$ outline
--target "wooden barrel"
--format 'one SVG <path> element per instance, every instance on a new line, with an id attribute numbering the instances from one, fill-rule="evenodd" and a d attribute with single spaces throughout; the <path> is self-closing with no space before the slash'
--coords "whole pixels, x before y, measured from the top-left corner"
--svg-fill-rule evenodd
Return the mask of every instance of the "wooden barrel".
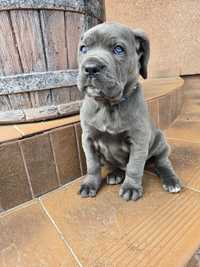
<path id="1" fill-rule="evenodd" d="M 6 0 L 1 0 L 0 3 L 0 124 L 7 123 L 15 123 L 31 121 L 36 121 L 53 118 L 78 113 L 81 101 L 81 97 L 76 86 L 77 70 L 76 52 L 78 43 L 81 33 L 91 27 L 104 21 L 104 4 L 103 0 L 93 0 L 89 1 L 81 0 L 14 0 L 10 1 Z"/>

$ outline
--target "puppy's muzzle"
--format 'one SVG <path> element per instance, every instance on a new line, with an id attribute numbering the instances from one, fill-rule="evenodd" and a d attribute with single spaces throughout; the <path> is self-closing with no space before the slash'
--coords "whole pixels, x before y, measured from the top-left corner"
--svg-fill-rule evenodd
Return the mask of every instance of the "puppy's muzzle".
<path id="1" fill-rule="evenodd" d="M 83 66 L 84 74 L 88 77 L 92 78 L 95 77 L 102 72 L 103 68 L 104 70 L 106 66 L 105 65 L 101 63 L 96 63 L 98 62 L 94 63 L 95 62 L 91 63 L 85 63 Z"/>

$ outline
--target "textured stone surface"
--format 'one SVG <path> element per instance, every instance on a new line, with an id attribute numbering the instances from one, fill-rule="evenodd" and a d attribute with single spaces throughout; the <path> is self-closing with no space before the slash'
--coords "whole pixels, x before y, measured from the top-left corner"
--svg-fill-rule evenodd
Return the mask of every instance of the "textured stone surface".
<path id="1" fill-rule="evenodd" d="M 15 212 L 10 212 L 4 216 L 0 216 L 0 229 L 1 233 L 0 242 L 0 266 L 3 267 L 64 267 L 74 267 L 78 265 L 71 253 L 57 232 L 55 228 L 42 209 L 36 201 L 33 201 L 22 208 L 18 208 Z"/>
<path id="2" fill-rule="evenodd" d="M 118 267 L 122 266 L 143 267 L 149 266 L 156 267 L 183 267 L 197 247 L 200 240 L 198 233 L 200 225 L 200 194 L 187 189 L 179 194 L 171 194 L 164 192 L 157 177 L 149 175 L 144 175 L 144 198 L 136 202 L 131 201 L 127 202 L 121 200 L 118 194 L 119 185 L 113 186 L 105 185 L 99 192 L 96 198 L 83 199 L 77 194 L 80 184 L 79 180 L 67 188 L 46 195 L 41 198 L 43 204 L 78 256 L 82 266 L 114 266 Z"/>
<path id="3" fill-rule="evenodd" d="M 1 129 L 0 132 L 0 143 L 1 143 L 12 140 L 18 139 L 22 137 L 22 133 L 20 133 L 14 126 L 4 125 L 6 126 L 1 126 L 0 129 Z"/>
<path id="4" fill-rule="evenodd" d="M 0 160 L 1 164 L 0 171 L 0 197 L 1 209 L 8 209 L 20 204 L 31 199 L 32 197 L 28 181 L 27 176 L 22 157 L 18 143 L 11 143 L 9 144 L 0 146 Z"/>
<path id="5" fill-rule="evenodd" d="M 76 125 L 75 123 L 76 140 L 77 138 L 78 150 L 79 156 L 81 167 L 82 175 L 85 175 L 87 170 L 86 163 L 85 155 L 82 147 L 82 143 L 81 139 L 82 131 L 80 124 L 81 123 L 77 123 Z"/>
<path id="6" fill-rule="evenodd" d="M 58 168 L 59 176 L 61 184 L 64 184 L 71 181 L 72 180 L 81 176 L 80 165 L 78 154 L 76 139 L 74 127 L 73 125 L 69 126 L 68 126 L 61 129 L 57 129 L 53 131 L 50 134 L 54 153 L 57 167 Z"/>
<path id="7" fill-rule="evenodd" d="M 72 86 L 76 84 L 77 77 L 78 71 L 76 70 L 60 70 L 58 71 L 53 71 L 34 73 L 23 74 L 19 74 L 14 76 L 10 76 L 0 77 L 0 95 L 2 95 L 14 93 L 31 92 L 50 89 L 54 88 L 58 88 L 68 86 Z"/>
<path id="8" fill-rule="evenodd" d="M 151 53 L 149 71 L 150 77 L 167 77 L 188 74 L 193 74 L 200 73 L 200 37 L 199 33 L 200 23 L 200 0 L 184 0 L 186 1 L 178 0 L 133 0 L 135 1 L 129 0 L 124 1 L 118 0 L 105 0 L 106 12 L 106 21 L 117 21 L 133 28 L 142 28 L 149 36 L 151 44 Z"/>
<path id="9" fill-rule="evenodd" d="M 38 196 L 54 189 L 58 186 L 58 182 L 55 164 L 52 150 L 49 135 L 45 134 L 46 135 L 40 135 L 33 137 L 28 138 L 20 142 L 24 155 L 25 160 L 30 178 L 33 190 L 34 196 Z"/>

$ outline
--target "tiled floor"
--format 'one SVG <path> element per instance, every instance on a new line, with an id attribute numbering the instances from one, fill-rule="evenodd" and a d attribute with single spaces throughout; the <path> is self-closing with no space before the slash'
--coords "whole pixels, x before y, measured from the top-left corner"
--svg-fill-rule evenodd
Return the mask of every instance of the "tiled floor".
<path id="1" fill-rule="evenodd" d="M 103 186 L 95 199 L 81 199 L 77 193 L 81 179 L 75 181 L 70 184 L 25 204 L 6 212 L 0 214 L 0 266 L 5 267 L 73 267 L 77 266 L 92 267 L 122 267 L 126 266 L 137 267 L 180 267 L 186 264 L 200 244 L 200 237 L 199 233 L 200 225 L 200 134 L 198 122 L 200 118 L 200 105 L 196 101 L 200 94 L 197 90 L 200 86 L 200 78 L 189 78 L 186 82 L 186 98 L 183 112 L 179 118 L 166 133 L 169 142 L 172 146 L 172 157 L 173 164 L 178 174 L 183 180 L 185 187 L 182 193 L 176 195 L 167 193 L 162 190 L 159 179 L 150 173 L 146 173 L 144 177 L 144 187 L 145 193 L 143 198 L 136 202 L 124 202 L 118 195 L 119 186 Z M 197 267 L 200 260 L 197 252 L 186 267 Z M 192 88 L 187 87 L 188 83 Z"/>

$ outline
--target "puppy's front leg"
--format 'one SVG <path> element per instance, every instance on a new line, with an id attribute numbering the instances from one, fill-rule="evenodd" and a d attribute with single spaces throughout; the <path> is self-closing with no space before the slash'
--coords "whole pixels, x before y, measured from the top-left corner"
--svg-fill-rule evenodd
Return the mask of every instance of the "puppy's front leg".
<path id="1" fill-rule="evenodd" d="M 93 142 L 91 138 L 88 134 L 84 133 L 82 135 L 82 144 L 86 159 L 87 170 L 87 174 L 82 183 L 80 189 L 79 194 L 80 192 L 81 197 L 92 197 L 96 196 L 96 194 L 100 186 L 102 181 L 101 176 L 101 170 L 100 161 L 98 156 L 94 148 Z"/>
<path id="2" fill-rule="evenodd" d="M 129 159 L 126 170 L 126 176 L 124 181 L 120 189 L 119 194 L 124 200 L 136 200 L 143 196 L 142 177 L 143 177 L 145 161 L 146 161 L 148 150 L 143 148 L 142 150 L 136 149 L 138 148 L 131 146 L 131 147 Z"/>

